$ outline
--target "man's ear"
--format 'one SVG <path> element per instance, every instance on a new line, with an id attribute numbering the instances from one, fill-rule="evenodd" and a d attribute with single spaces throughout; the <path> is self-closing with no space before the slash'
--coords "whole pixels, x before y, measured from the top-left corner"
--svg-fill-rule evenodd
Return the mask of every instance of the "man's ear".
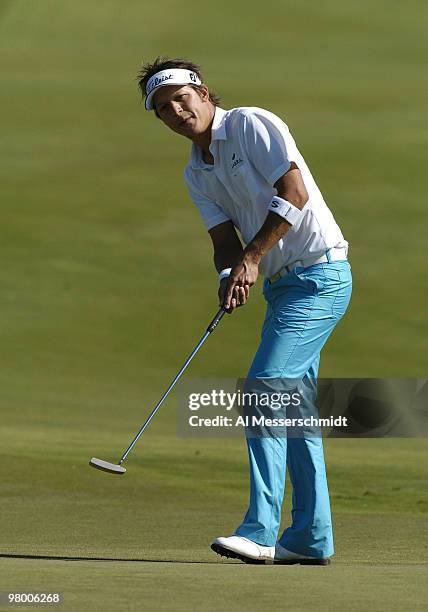
<path id="1" fill-rule="evenodd" d="M 209 99 L 209 91 L 207 86 L 205 85 L 201 85 L 200 87 L 201 99 L 204 101 L 208 101 Z"/>

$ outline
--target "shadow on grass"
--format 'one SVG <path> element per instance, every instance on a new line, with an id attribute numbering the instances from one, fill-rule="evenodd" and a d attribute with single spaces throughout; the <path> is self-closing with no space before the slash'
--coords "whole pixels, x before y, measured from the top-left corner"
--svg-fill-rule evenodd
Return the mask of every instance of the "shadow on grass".
<path id="1" fill-rule="evenodd" d="M 94 557 L 65 556 L 45 555 L 15 554 L 4 553 L 0 553 L 0 558 L 36 560 L 49 560 L 72 561 L 90 561 L 113 562 L 124 562 L 147 563 L 165 563 L 188 564 L 218 564 L 218 561 L 197 561 L 187 560 L 159 559 L 130 558 Z"/>

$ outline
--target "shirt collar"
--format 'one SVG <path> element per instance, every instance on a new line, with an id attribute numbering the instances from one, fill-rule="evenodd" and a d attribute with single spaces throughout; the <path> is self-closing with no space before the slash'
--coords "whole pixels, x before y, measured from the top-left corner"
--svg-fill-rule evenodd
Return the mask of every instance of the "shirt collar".
<path id="1" fill-rule="evenodd" d="M 219 107 L 216 107 L 212 125 L 212 141 L 217 140 L 225 140 L 227 139 L 225 123 L 225 120 L 227 112 L 223 109 Z"/>
<path id="2" fill-rule="evenodd" d="M 211 130 L 212 134 L 211 139 L 211 143 L 216 140 L 227 140 L 226 127 L 226 119 L 227 111 L 219 107 L 216 106 Z M 206 164 L 203 162 L 200 149 L 194 144 L 192 144 L 190 159 L 190 164 L 193 169 L 200 169 L 201 167 L 205 168 Z"/>

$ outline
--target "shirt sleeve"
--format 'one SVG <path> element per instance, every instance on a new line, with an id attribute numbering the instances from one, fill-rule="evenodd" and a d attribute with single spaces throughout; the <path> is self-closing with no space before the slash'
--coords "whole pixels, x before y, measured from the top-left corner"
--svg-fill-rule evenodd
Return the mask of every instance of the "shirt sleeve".
<path id="1" fill-rule="evenodd" d="M 185 179 L 190 197 L 198 209 L 204 224 L 208 231 L 217 225 L 230 220 L 223 210 L 220 205 L 211 200 L 198 189 L 185 171 Z"/>
<path id="2" fill-rule="evenodd" d="M 250 112 L 245 113 L 243 124 L 243 141 L 248 157 L 257 170 L 269 184 L 273 186 L 277 180 L 289 170 L 294 153 L 288 128 L 281 119 L 272 113 L 255 109 Z"/>

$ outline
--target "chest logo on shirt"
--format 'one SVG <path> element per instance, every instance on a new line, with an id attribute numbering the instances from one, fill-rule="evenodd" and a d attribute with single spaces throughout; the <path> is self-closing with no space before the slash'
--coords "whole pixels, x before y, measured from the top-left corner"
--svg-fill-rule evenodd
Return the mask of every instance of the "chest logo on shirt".
<path id="1" fill-rule="evenodd" d="M 241 158 L 236 156 L 236 153 L 233 153 L 232 157 L 232 161 L 231 170 L 233 170 L 244 163 L 244 160 Z"/>

